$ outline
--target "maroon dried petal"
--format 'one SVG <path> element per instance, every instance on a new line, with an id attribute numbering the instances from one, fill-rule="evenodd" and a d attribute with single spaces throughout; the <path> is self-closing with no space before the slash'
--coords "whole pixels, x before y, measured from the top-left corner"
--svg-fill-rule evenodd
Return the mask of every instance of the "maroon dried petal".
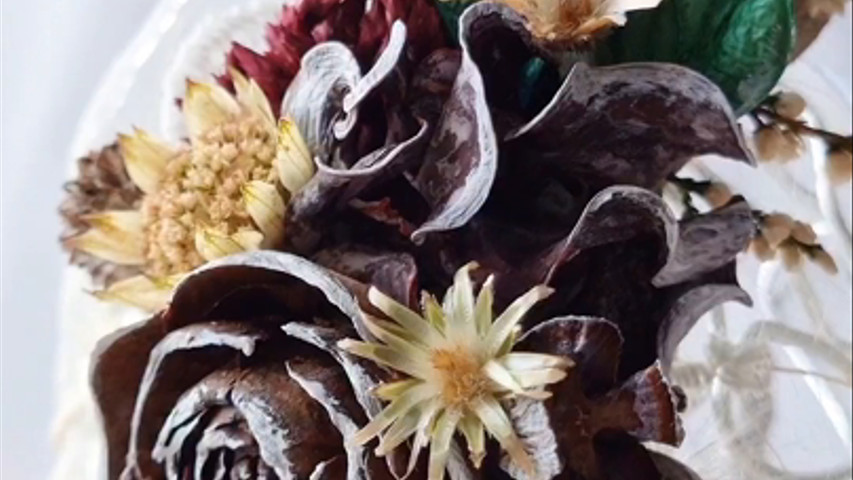
<path id="1" fill-rule="evenodd" d="M 412 235 L 413 242 L 422 243 L 427 233 L 451 230 L 462 226 L 469 221 L 485 202 L 497 172 L 497 142 L 485 94 L 483 79 L 469 52 L 467 37 L 461 37 L 462 59 L 453 88 L 447 101 L 415 183 L 417 187 L 433 208 L 430 218 Z M 466 25 L 475 18 L 469 9 L 461 20 L 463 33 L 467 30 Z"/>
<path id="2" fill-rule="evenodd" d="M 656 364 L 642 372 L 638 373 L 622 385 L 616 397 L 628 392 L 633 398 L 633 411 L 640 420 L 640 425 L 628 431 L 632 436 L 641 441 L 652 441 L 677 446 L 683 441 L 684 433 L 677 410 L 677 397 L 669 383 L 665 378 L 660 366 Z"/>
<path id="3" fill-rule="evenodd" d="M 418 270 L 413 257 L 407 254 L 379 253 L 370 253 L 362 249 L 347 246 L 342 248 L 321 251 L 313 258 L 317 263 L 359 282 L 367 286 L 373 286 L 400 302 L 413 308 L 417 306 L 419 293 L 417 279 Z"/>
<path id="4" fill-rule="evenodd" d="M 133 416 L 135 402 L 148 361 L 149 353 L 165 334 L 165 328 L 159 316 L 149 320 L 118 331 L 100 340 L 96 349 L 92 356 L 91 385 L 103 422 L 106 439 L 108 462 L 107 477 L 112 480 L 118 478 L 124 467 L 131 435 L 131 420 Z"/>
<path id="5" fill-rule="evenodd" d="M 757 230 L 750 205 L 743 198 L 737 198 L 727 205 L 706 214 L 693 216 L 679 223 L 679 236 L 675 250 L 669 261 L 653 279 L 654 284 L 661 287 L 671 285 L 689 280 L 701 274 L 715 270 L 733 261 L 737 254 L 745 250 Z"/>
<path id="6" fill-rule="evenodd" d="M 604 319 L 591 317 L 563 317 L 548 320 L 528 330 L 519 340 L 518 349 L 524 351 L 528 350 L 569 357 L 576 363 L 574 370 L 580 374 L 582 386 L 586 395 L 599 396 L 616 387 L 617 373 L 623 342 L 622 335 L 614 324 Z"/>
<path id="7" fill-rule="evenodd" d="M 242 355 L 248 357 L 254 353 L 257 343 L 267 338 L 264 332 L 244 324 L 228 323 L 208 323 L 191 325 L 170 333 L 157 343 L 151 351 L 145 373 L 139 381 L 139 388 L 130 425 L 131 431 L 125 470 L 143 478 L 161 469 L 153 465 L 151 455 L 160 429 L 179 397 L 198 381 Z M 101 408 L 111 408 L 108 404 Z"/>
<path id="8" fill-rule="evenodd" d="M 508 136 L 519 155 L 531 162 L 543 162 L 553 164 L 601 188 L 612 184 L 628 184 L 655 189 L 693 157 L 706 154 L 715 154 L 751 163 L 752 159 L 746 148 L 727 101 L 719 88 L 709 80 L 683 67 L 665 64 L 636 64 L 597 68 L 578 63 L 573 68 L 553 100 L 535 119 Z"/>
<path id="9" fill-rule="evenodd" d="M 214 453 L 224 456 L 225 452 L 206 452 L 198 448 L 206 446 L 203 435 L 208 424 L 222 409 L 233 410 L 239 423 L 245 424 L 256 446 L 258 461 L 270 466 L 279 478 L 307 478 L 319 464 L 329 458 L 342 454 L 342 439 L 330 423 L 326 413 L 287 373 L 280 361 L 267 364 L 254 365 L 250 368 L 223 368 L 211 374 L 186 390 L 174 406 L 160 434 L 153 456 L 159 461 L 166 463 L 170 478 L 180 478 L 185 469 L 203 469 Z M 234 453 L 239 453 L 239 448 L 248 446 L 240 442 Z"/>

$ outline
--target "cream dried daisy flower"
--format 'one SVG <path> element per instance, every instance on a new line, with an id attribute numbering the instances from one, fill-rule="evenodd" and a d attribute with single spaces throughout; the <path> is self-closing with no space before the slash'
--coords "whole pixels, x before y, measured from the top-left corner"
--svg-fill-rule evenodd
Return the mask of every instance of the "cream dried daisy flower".
<path id="1" fill-rule="evenodd" d="M 637 10 L 651 9 L 657 7 L 661 0 L 497 0 L 508 5 L 526 17 L 531 32 L 543 41 L 572 45 L 578 45 L 589 41 L 597 34 L 614 27 L 624 25 L 627 20 L 626 13 Z"/>
<path id="2" fill-rule="evenodd" d="M 534 465 L 522 442 L 517 435 L 500 400 L 515 396 L 544 400 L 551 395 L 543 387 L 563 380 L 572 363 L 568 358 L 538 353 L 512 352 L 523 316 L 537 303 L 551 294 L 553 290 L 544 286 L 535 287 L 517 299 L 497 318 L 493 319 L 493 277 L 486 281 L 475 299 L 469 272 L 476 265 L 470 264 L 458 270 L 441 306 L 431 294 L 423 293 L 422 314 L 411 311 L 375 288 L 369 290 L 369 301 L 393 321 L 388 321 L 365 315 L 366 328 L 382 343 L 369 343 L 347 339 L 340 342 L 339 347 L 351 353 L 391 368 L 410 378 L 377 387 L 374 394 L 390 404 L 355 435 L 354 442 L 363 444 L 378 436 L 380 441 L 375 454 L 384 456 L 414 434 L 407 474 L 412 472 L 421 449 L 430 444 L 428 479 L 443 480 L 454 433 L 459 431 L 466 439 L 472 464 L 479 468 L 486 453 L 485 432 L 495 438 L 517 466 L 535 479 Z"/>
<path id="3" fill-rule="evenodd" d="M 270 104 L 258 85 L 234 71 L 235 96 L 218 85 L 188 82 L 183 107 L 190 143 L 179 146 L 169 145 L 138 129 L 131 135 L 121 135 L 119 142 L 129 176 L 144 193 L 141 208 L 129 211 L 104 211 L 86 217 L 92 227 L 80 235 L 67 239 L 65 245 L 117 264 L 138 266 L 144 274 L 111 285 L 105 290 L 95 293 L 99 298 L 124 302 L 149 310 L 161 309 L 168 302 L 172 288 L 186 273 L 208 261 L 239 252 L 277 245 L 283 238 L 286 200 L 301 189 L 315 173 L 313 159 L 294 123 L 286 119 L 277 124 Z"/>

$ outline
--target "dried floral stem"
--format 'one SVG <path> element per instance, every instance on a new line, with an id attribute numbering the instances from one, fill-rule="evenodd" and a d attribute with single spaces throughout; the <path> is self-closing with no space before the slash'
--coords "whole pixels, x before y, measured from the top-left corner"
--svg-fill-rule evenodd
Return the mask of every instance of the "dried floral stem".
<path id="1" fill-rule="evenodd" d="M 849 151 L 853 151 L 853 137 L 849 136 L 845 136 L 832 132 L 808 126 L 805 122 L 800 120 L 789 118 L 778 113 L 767 107 L 760 107 L 753 111 L 753 116 L 759 124 L 763 125 L 767 124 L 761 118 L 761 114 L 767 117 L 775 123 L 782 124 L 795 133 L 802 135 L 808 135 L 820 138 L 824 140 L 832 147 L 845 149 Z"/>

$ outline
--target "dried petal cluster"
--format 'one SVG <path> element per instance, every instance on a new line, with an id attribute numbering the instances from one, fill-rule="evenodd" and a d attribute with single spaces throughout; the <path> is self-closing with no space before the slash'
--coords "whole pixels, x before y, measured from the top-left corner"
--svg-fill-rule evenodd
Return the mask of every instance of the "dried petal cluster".
<path id="1" fill-rule="evenodd" d="M 597 35 L 603 33 L 616 26 L 624 25 L 627 20 L 625 14 L 631 11 L 655 8 L 662 0 L 500 0 L 524 15 L 533 34 L 542 40 L 552 43 L 557 43 L 567 47 L 576 47 L 588 42 Z"/>
<path id="2" fill-rule="evenodd" d="M 702 192 L 714 200 L 714 209 L 677 220 L 661 197 L 662 186 L 691 158 L 708 153 L 752 163 L 724 94 L 707 78 L 678 66 L 651 63 L 598 67 L 576 62 L 538 107 L 525 100 L 520 78 L 532 59 L 557 73 L 561 68 L 543 59 L 533 13 L 555 25 L 555 37 L 575 40 L 620 20 L 617 14 L 642 5 L 568 1 L 525 3 L 519 12 L 502 3 L 476 2 L 460 17 L 460 49 L 439 48 L 437 14 L 427 2 L 374 1 L 365 12 L 363 1 L 303 1 L 284 10 L 288 28 L 272 30 L 269 54 L 240 59 L 251 81 L 232 71 L 236 98 L 214 86 L 184 105 L 204 114 L 187 118 L 192 145 L 175 149 L 137 133 L 125 155 L 130 175 L 152 199 L 162 223 L 177 221 L 200 205 L 204 222 L 193 219 L 193 244 L 174 230 L 181 247 L 200 256 L 190 263 L 208 262 L 189 275 L 171 264 L 156 281 L 161 292 L 176 284 L 167 308 L 147 321 L 104 341 L 95 361 L 93 383 L 109 440 L 110 478 L 285 478 L 389 480 L 393 478 L 511 479 L 568 478 L 585 480 L 695 478 L 688 468 L 645 449 L 643 441 L 678 445 L 684 436 L 677 413 L 684 400 L 666 378 L 677 346 L 703 313 L 724 301 L 750 302 L 734 276 L 734 260 L 756 234 L 753 213 L 744 200 L 709 184 Z M 104 213 L 96 231 L 147 231 L 145 212 Z M 120 254 L 145 253 L 151 237 L 126 235 Z M 260 245 L 268 250 L 216 257 Z"/>
<path id="3" fill-rule="evenodd" d="M 534 466 L 498 399 L 515 395 L 542 400 L 550 396 L 542 387 L 561 381 L 566 375 L 564 369 L 572 364 L 568 358 L 532 353 L 512 352 L 524 316 L 536 303 L 550 295 L 548 287 L 535 287 L 517 299 L 498 318 L 492 319 L 493 277 L 487 279 L 475 300 L 469 270 L 475 266 L 469 264 L 459 270 L 441 305 L 426 291 L 422 298 L 423 317 L 373 287 L 368 294 L 371 303 L 395 323 L 389 323 L 366 315 L 365 326 L 381 343 L 346 340 L 338 343 L 342 349 L 403 373 L 410 378 L 382 385 L 374 393 L 390 404 L 355 436 L 354 441 L 363 444 L 377 436 L 381 438 L 376 455 L 385 455 L 414 434 L 407 474 L 414 470 L 421 449 L 430 443 L 429 480 L 442 480 L 447 465 L 453 435 L 456 430 L 466 438 L 473 466 L 479 469 L 486 454 L 484 431 L 495 438 L 516 464 L 532 477 L 536 476 Z"/>
<path id="4" fill-rule="evenodd" d="M 208 261 L 242 251 L 274 246 L 282 242 L 286 198 L 302 187 L 313 171 L 310 153 L 293 124 L 284 119 L 279 128 L 270 106 L 257 84 L 235 73 L 237 92 L 236 97 L 217 86 L 189 82 L 183 107 L 190 136 L 190 144 L 173 147 L 138 129 L 131 135 L 119 135 L 119 144 L 128 176 L 144 194 L 138 206 L 120 205 L 116 208 L 105 207 L 82 218 L 90 228 L 64 240 L 66 247 L 116 264 L 138 268 L 142 274 L 111 285 L 98 294 L 101 298 L 119 300 L 154 311 L 163 307 L 175 282 L 184 274 Z"/>

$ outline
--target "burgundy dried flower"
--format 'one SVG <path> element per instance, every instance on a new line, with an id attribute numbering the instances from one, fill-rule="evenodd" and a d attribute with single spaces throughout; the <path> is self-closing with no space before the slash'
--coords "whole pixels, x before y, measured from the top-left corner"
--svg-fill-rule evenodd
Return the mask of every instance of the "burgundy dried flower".
<path id="1" fill-rule="evenodd" d="M 408 27 L 407 54 L 414 61 L 418 61 L 430 52 L 444 46 L 441 18 L 430 0 L 374 0 L 367 11 L 365 0 L 304 0 L 292 5 L 285 6 L 280 21 L 276 24 L 270 25 L 267 33 L 268 51 L 261 55 L 235 42 L 228 55 L 227 65 L 236 69 L 256 81 L 264 91 L 273 105 L 279 105 L 284 93 L 299 69 L 302 56 L 312 47 L 320 43 L 333 40 L 342 42 L 352 48 L 361 63 L 369 66 L 387 41 L 392 24 L 397 20 L 405 22 Z M 231 87 L 230 73 L 220 78 L 224 86 Z"/>

